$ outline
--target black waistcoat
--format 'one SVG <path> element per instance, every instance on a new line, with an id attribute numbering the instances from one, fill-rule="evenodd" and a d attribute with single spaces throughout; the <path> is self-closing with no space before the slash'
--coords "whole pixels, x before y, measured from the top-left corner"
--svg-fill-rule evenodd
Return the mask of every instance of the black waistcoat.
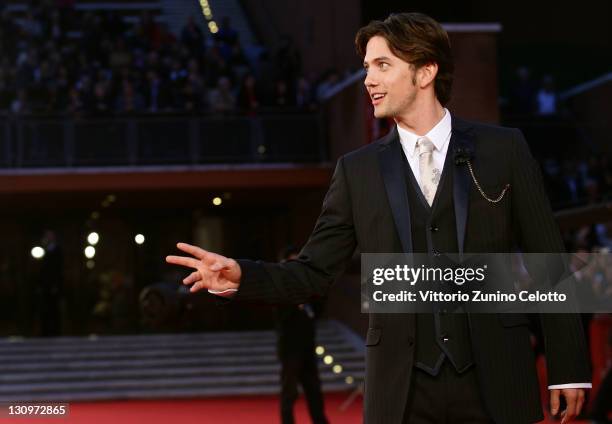
<path id="1" fill-rule="evenodd" d="M 411 220 L 411 228 L 414 253 L 429 253 L 433 258 L 437 253 L 458 252 L 453 196 L 453 165 L 450 145 L 441 177 L 431 208 L 423 195 L 406 157 L 404 155 L 404 165 L 406 177 Z M 416 314 L 416 339 L 415 366 L 433 375 L 437 375 L 443 361 L 446 357 L 460 373 L 465 370 L 473 363 L 472 358 L 469 325 L 466 314 L 446 313 L 436 307 L 431 314 Z"/>

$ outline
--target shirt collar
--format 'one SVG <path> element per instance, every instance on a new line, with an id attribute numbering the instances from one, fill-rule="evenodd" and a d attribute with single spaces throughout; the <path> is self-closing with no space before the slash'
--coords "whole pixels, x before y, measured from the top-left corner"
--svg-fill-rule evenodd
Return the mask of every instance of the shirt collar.
<path id="1" fill-rule="evenodd" d="M 425 135 L 434 145 L 436 150 L 441 151 L 448 140 L 452 129 L 452 121 L 450 113 L 448 109 L 444 108 L 445 113 L 441 120 Z M 404 146 L 406 151 L 411 157 L 414 156 L 416 143 L 421 136 L 413 133 L 396 125 L 400 139 L 400 141 Z"/>

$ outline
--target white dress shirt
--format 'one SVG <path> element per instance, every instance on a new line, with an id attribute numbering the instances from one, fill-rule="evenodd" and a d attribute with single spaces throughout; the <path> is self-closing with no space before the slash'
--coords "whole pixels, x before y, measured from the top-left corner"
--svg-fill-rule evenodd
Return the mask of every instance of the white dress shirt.
<path id="1" fill-rule="evenodd" d="M 415 134 L 397 125 L 397 128 L 402 148 L 405 154 L 416 180 L 420 184 L 419 178 L 420 174 L 419 165 L 419 159 L 416 153 L 416 143 L 419 138 L 425 136 L 434 143 L 434 148 L 432 156 L 433 161 L 436 168 L 443 170 L 452 132 L 452 119 L 449 111 L 445 108 L 445 113 L 441 120 L 430 130 L 426 134 L 420 135 Z M 547 389 L 580 388 L 592 388 L 592 383 L 568 383 L 570 384 L 549 385 Z"/>
<path id="2" fill-rule="evenodd" d="M 450 141 L 452 126 L 451 116 L 449 111 L 445 108 L 445 113 L 442 119 L 429 131 L 423 135 L 417 135 L 397 125 L 397 129 L 399 134 L 400 142 L 410 165 L 416 180 L 420 184 L 419 158 L 416 152 L 416 143 L 418 138 L 425 136 L 433 143 L 434 147 L 432 154 L 433 164 L 435 168 L 443 170 L 445 159 Z"/>

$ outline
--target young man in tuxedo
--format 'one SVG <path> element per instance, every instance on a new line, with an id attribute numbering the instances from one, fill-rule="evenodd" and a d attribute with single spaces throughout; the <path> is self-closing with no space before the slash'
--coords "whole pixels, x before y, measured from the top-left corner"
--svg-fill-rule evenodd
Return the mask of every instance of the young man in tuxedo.
<path id="1" fill-rule="evenodd" d="M 355 250 L 365 253 L 421 252 L 436 256 L 456 252 L 511 252 L 517 248 L 526 253 L 560 253 L 565 250 L 544 190 L 540 171 L 520 131 L 461 120 L 444 108 L 450 97 L 453 68 L 449 38 L 444 29 L 433 19 L 418 13 L 393 14 L 383 21 L 374 21 L 359 30 L 355 41 L 367 73 L 364 83 L 378 118 L 393 117 L 396 125 L 385 138 L 340 157 L 312 234 L 297 259 L 280 264 L 229 258 L 179 242 L 178 248 L 194 257 L 169 256 L 166 261 L 195 269 L 184 281 L 194 291 L 206 289 L 219 296 L 240 300 L 300 304 L 315 296 L 324 296 Z M 438 311 L 428 314 L 369 314 L 367 344 L 364 416 L 365 423 L 489 423 L 510 424 L 533 423 L 543 419 L 533 352 L 529 341 L 528 320 L 524 314 L 463 314 Z M 571 421 L 581 410 L 590 379 L 588 355 L 579 316 L 572 314 L 542 314 L 552 415 L 561 415 L 563 424 Z M 481 187 L 475 185 L 465 164 L 466 154 Z M 566 409 L 560 412 L 560 398 L 566 399 Z"/>

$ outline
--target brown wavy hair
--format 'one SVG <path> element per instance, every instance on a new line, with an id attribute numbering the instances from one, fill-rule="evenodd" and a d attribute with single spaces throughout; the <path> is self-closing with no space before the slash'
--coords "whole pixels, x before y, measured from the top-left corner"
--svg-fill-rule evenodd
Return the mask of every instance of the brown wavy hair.
<path id="1" fill-rule="evenodd" d="M 434 84 L 436 97 L 442 105 L 446 105 L 450 99 L 453 79 L 454 64 L 451 52 L 450 40 L 447 33 L 437 21 L 424 14 L 418 13 L 399 13 L 390 15 L 383 21 L 376 20 L 359 29 L 355 38 L 355 44 L 357 52 L 363 60 L 365 56 L 367 43 L 373 36 L 380 36 L 386 39 L 390 50 L 394 55 L 411 64 L 417 69 L 429 63 L 435 63 L 439 66 Z"/>

